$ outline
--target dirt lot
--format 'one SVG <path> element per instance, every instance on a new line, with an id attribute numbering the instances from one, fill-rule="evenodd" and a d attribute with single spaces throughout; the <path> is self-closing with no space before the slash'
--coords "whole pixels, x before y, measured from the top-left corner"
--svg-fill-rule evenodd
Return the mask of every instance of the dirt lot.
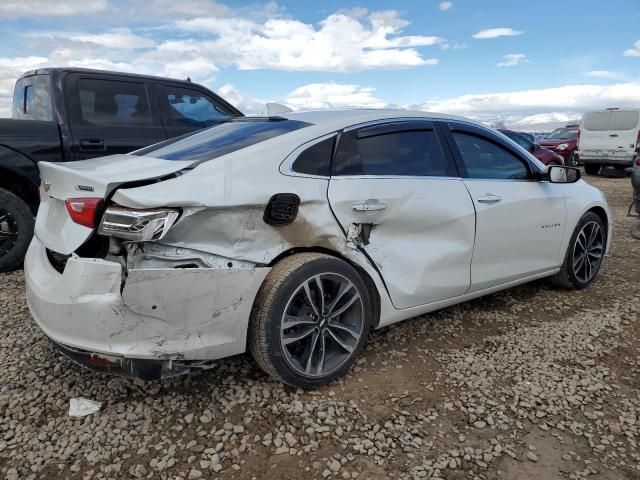
<path id="1" fill-rule="evenodd" d="M 558 291 L 541 281 L 422 317 L 376 332 L 357 367 L 340 382 L 316 392 L 294 391 L 269 380 L 246 356 L 223 361 L 206 373 L 147 383 L 97 374 L 79 367 L 56 352 L 31 321 L 24 299 L 22 272 L 0 276 L 0 471 L 5 478 L 211 478 L 230 479 L 367 478 L 528 479 L 544 480 L 553 478 L 640 479 L 640 381 L 639 377 L 640 241 L 631 239 L 626 210 L 632 194 L 628 178 L 590 178 L 607 196 L 616 216 L 615 240 L 599 280 L 590 289 L 578 292 Z M 81 396 L 103 402 L 99 413 L 80 419 L 67 417 L 69 398 Z"/>

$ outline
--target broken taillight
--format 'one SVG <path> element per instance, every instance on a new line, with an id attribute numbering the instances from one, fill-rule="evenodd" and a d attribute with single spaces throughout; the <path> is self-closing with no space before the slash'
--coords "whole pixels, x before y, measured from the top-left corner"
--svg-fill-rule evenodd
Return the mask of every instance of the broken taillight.
<path id="1" fill-rule="evenodd" d="M 103 202 L 103 198 L 72 198 L 65 200 L 65 205 L 70 216 L 74 223 L 93 229 L 97 227 L 97 214 Z"/>

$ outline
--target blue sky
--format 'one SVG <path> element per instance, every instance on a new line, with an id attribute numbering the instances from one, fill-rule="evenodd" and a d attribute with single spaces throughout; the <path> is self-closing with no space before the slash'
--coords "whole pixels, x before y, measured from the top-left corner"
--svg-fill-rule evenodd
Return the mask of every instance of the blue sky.
<path id="1" fill-rule="evenodd" d="M 13 81 L 21 71 L 37 67 L 65 65 L 93 67 L 183 77 L 187 75 L 228 97 L 243 109 L 257 112 L 264 101 L 281 101 L 295 108 L 411 106 L 485 118 L 507 118 L 515 121 L 562 120 L 590 108 L 612 106 L 640 106 L 640 4 L 637 0 L 583 1 L 485 1 L 471 0 L 373 1 L 363 2 L 341 1 L 219 2 L 208 0 L 3 0 L 0 7 L 0 114 L 7 114 Z"/>

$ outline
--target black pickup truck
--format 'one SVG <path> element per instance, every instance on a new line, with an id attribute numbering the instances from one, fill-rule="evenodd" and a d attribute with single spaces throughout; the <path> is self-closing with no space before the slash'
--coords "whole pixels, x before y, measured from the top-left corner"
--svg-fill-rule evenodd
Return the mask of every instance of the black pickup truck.
<path id="1" fill-rule="evenodd" d="M 66 68 L 49 68 L 27 72 L 18 79 L 15 86 L 11 119 L 0 119 L 0 272 L 12 270 L 20 266 L 33 234 L 34 218 L 39 202 L 39 173 L 36 162 L 43 161 L 65 162 L 127 152 L 155 143 L 201 129 L 242 114 L 239 110 L 203 86 L 186 81 L 157 77 L 95 70 Z"/>

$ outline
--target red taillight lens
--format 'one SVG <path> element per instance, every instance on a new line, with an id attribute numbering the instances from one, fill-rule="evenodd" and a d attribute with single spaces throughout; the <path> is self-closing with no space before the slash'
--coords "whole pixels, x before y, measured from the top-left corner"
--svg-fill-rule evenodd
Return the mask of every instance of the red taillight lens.
<path id="1" fill-rule="evenodd" d="M 101 206 L 103 201 L 103 198 L 70 198 L 65 201 L 66 208 L 72 220 L 76 223 L 89 228 L 96 228 L 97 218 L 97 213 Z"/>
<path id="2" fill-rule="evenodd" d="M 636 156 L 635 164 L 638 166 L 640 166 L 640 154 Z"/>

